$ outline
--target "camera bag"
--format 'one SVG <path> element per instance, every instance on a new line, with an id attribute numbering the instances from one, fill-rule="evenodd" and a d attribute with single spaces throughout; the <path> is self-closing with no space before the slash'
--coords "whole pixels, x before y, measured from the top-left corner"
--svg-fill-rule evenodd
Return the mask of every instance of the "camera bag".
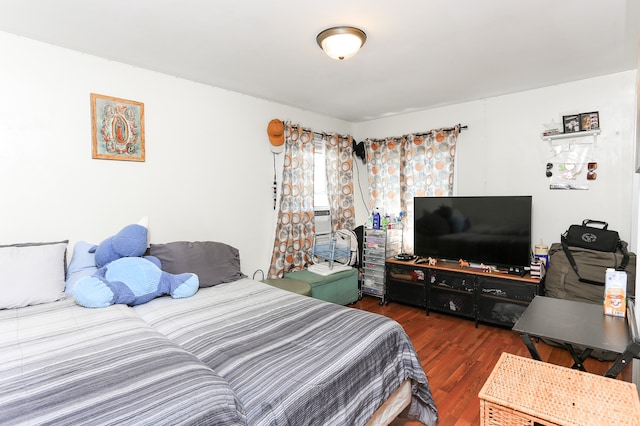
<path id="1" fill-rule="evenodd" d="M 619 248 L 620 238 L 618 232 L 614 231 L 608 230 L 608 223 L 601 221 L 586 219 L 579 225 L 571 225 L 569 228 L 561 237 L 562 242 L 569 246 L 585 248 L 597 251 L 614 252 Z M 601 225 L 601 228 L 595 227 L 592 225 Z"/>

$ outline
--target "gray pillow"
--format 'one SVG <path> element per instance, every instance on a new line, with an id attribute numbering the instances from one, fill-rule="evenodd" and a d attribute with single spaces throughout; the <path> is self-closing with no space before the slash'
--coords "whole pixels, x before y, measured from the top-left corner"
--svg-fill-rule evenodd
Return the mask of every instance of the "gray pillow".
<path id="1" fill-rule="evenodd" d="M 174 274 L 190 272 L 199 276 L 200 287 L 208 287 L 223 283 L 232 282 L 247 277 L 240 271 L 240 264 L 239 251 L 235 248 L 226 244 L 212 241 L 196 242 L 179 241 L 162 244 L 150 244 L 150 255 L 157 257 L 161 262 L 162 270 Z"/>

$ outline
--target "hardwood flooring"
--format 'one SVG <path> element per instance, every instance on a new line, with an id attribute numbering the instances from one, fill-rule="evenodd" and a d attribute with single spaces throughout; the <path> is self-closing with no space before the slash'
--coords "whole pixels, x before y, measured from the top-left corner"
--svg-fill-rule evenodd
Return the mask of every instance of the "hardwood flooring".
<path id="1" fill-rule="evenodd" d="M 393 319 L 402 325 L 412 341 L 426 373 L 439 414 L 438 426 L 460 426 L 479 425 L 480 419 L 478 394 L 502 352 L 506 352 L 530 358 L 529 352 L 517 333 L 511 330 L 480 323 L 476 329 L 474 321 L 431 311 L 428 317 L 423 309 L 391 302 L 386 306 L 379 306 L 380 299 L 364 295 L 363 299 L 350 306 L 356 308 L 384 315 Z M 541 342 L 536 345 L 544 361 L 559 365 L 569 366 L 573 363 L 568 352 L 561 348 L 550 346 Z M 612 363 L 589 358 L 583 363 L 588 372 L 603 375 Z M 617 379 L 631 382 L 631 368 L 627 367 Z M 420 425 L 423 423 L 398 419 L 392 425 Z"/>

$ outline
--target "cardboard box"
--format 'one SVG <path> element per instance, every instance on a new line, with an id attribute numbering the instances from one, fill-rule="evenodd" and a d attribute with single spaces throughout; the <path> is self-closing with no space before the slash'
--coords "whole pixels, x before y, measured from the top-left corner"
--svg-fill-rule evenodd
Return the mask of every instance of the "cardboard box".
<path id="1" fill-rule="evenodd" d="M 604 311 L 604 314 L 614 316 L 625 317 L 626 313 L 626 294 L 627 276 L 625 271 L 617 271 L 612 268 L 608 268 L 605 273 Z"/>

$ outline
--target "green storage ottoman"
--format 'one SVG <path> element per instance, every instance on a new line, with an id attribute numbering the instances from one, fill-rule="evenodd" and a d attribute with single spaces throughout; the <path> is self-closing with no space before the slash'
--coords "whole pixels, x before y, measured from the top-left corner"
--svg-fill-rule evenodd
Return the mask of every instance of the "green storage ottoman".
<path id="1" fill-rule="evenodd" d="M 266 279 L 262 281 L 262 282 L 278 288 L 302 295 L 307 296 L 311 296 L 311 288 L 309 284 L 304 281 L 299 280 L 295 279 L 284 278 L 282 279 Z"/>
<path id="2" fill-rule="evenodd" d="M 354 268 L 331 274 L 326 276 L 314 273 L 307 270 L 297 271 L 285 274 L 285 279 L 294 279 L 303 281 L 307 283 L 311 286 L 311 293 L 312 297 L 322 300 L 342 305 L 347 305 L 355 302 L 359 299 L 358 282 L 358 271 Z"/>

